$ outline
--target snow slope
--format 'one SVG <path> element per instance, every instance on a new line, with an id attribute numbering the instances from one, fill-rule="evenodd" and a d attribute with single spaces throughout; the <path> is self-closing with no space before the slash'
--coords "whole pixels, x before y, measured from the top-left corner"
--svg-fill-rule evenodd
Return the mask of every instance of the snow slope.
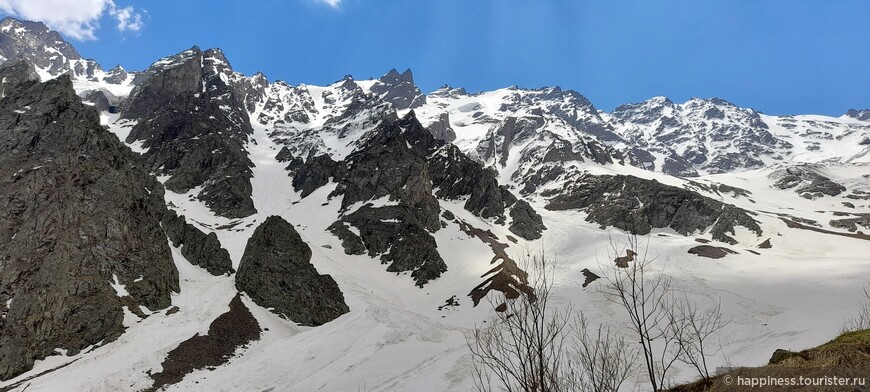
<path id="1" fill-rule="evenodd" d="M 854 212 L 870 212 L 870 201 L 839 196 L 808 200 L 791 191 L 773 188 L 770 176 L 778 162 L 821 162 L 830 177 L 852 190 L 870 191 L 867 147 L 860 144 L 867 135 L 867 125 L 853 119 L 812 116 L 776 117 L 731 107 L 725 116 L 758 116 L 774 139 L 769 153 L 757 153 L 763 168 L 743 166 L 717 174 L 699 167 L 699 177 L 690 180 L 617 162 L 595 162 L 584 148 L 594 144 L 613 151 L 627 151 L 639 140 L 653 147 L 674 129 L 658 129 L 664 115 L 678 116 L 673 108 L 652 115 L 652 129 L 636 118 L 619 122 L 611 114 L 601 113 L 579 94 L 555 88 L 532 90 L 509 88 L 476 94 L 448 88 L 433 92 L 415 113 L 427 125 L 447 112 L 460 149 L 499 171 L 500 181 L 518 190 L 522 185 L 522 173 L 536 169 L 548 151 L 566 146 L 582 158 L 556 162 L 576 173 L 631 175 L 689 189 L 754 212 L 766 236 L 760 238 L 749 232 L 737 232 L 736 254 L 715 261 L 686 253 L 699 239 L 711 239 L 707 232 L 685 237 L 668 230 L 655 230 L 646 238 L 656 271 L 672 278 L 676 287 L 701 304 L 721 303 L 730 323 L 719 338 L 722 348 L 710 365 L 764 365 L 776 348 L 801 349 L 831 339 L 855 309 L 870 269 L 870 241 L 787 227 L 784 215 L 817 221 L 822 229 L 838 231 L 827 223 L 844 210 L 843 201 L 855 204 Z M 345 79 L 328 86 L 269 84 L 249 112 L 254 132 L 246 148 L 253 165 L 252 197 L 258 213 L 240 220 L 218 217 L 196 198 L 200 188 L 181 194 L 166 191 L 167 204 L 205 232 L 215 232 L 237 268 L 247 242 L 257 225 L 273 214 L 290 221 L 313 250 L 312 262 L 320 272 L 334 277 L 352 311 L 321 327 L 300 327 L 243 298 L 263 329 L 261 339 L 238 351 L 228 363 L 216 369 L 196 371 L 166 390 L 238 391 L 450 391 L 471 389 L 471 360 L 465 339 L 473 328 L 493 319 L 495 313 L 484 304 L 473 308 L 468 294 L 491 268 L 492 249 L 451 222 L 433 235 L 449 270 L 439 278 L 418 289 L 409 275 L 388 273 L 378 259 L 344 254 L 340 240 L 325 230 L 338 216 L 340 201 L 327 198 L 336 184 L 325 185 L 304 199 L 292 189 L 290 176 L 276 156 L 285 146 L 296 158 L 325 153 L 336 159 L 344 158 L 387 116 L 393 115 L 392 108 L 369 93 L 374 82 Z M 181 292 L 172 299 L 179 313 L 157 312 L 144 319 L 128 314 L 129 329 L 116 341 L 71 357 L 59 352 L 20 377 L 0 383 L 1 388 L 60 366 L 67 365 L 18 385 L 17 391 L 89 390 L 94 391 L 138 390 L 150 385 L 147 371 L 156 374 L 166 353 L 194 334 L 206 332 L 211 321 L 224 312 L 236 292 L 232 276 L 215 277 L 193 266 L 174 248 L 173 256 L 180 273 Z M 542 251 L 556 259 L 555 303 L 585 312 L 590 319 L 618 326 L 626 321 L 619 307 L 605 300 L 596 289 L 599 280 L 584 290 L 582 268 L 597 272 L 609 261 L 610 242 L 623 240 L 626 233 L 587 222 L 583 211 L 548 211 L 540 191 L 565 185 L 564 176 L 525 196 L 548 226 L 541 241 L 509 243 L 507 228 L 471 214 L 463 208 L 463 200 L 439 201 L 442 207 L 472 226 L 493 232 L 516 260 Z M 697 116 L 725 104 L 700 100 L 682 106 L 681 119 L 699 126 L 686 135 L 708 151 L 742 152 L 738 146 L 708 143 L 709 129 L 723 122 L 715 112 L 711 121 Z M 99 79 L 74 81 L 79 92 L 103 88 L 120 97 L 129 94 L 130 82 L 112 83 Z M 133 124 L 103 112 L 103 123 L 124 142 Z M 689 143 L 652 151 L 659 166 L 671 152 L 685 156 Z M 712 191 L 699 185 L 724 184 L 749 191 L 747 195 Z M 695 376 L 688 368 L 679 368 L 674 379 L 683 382 Z M 518 133 L 505 133 L 504 124 L 516 120 Z M 769 237 L 773 248 L 761 249 L 756 246 Z M 460 306 L 441 307 L 455 295 Z M 757 135 L 740 127 L 739 136 Z M 128 146 L 142 154 L 141 143 Z"/>
<path id="2" fill-rule="evenodd" d="M 286 142 L 268 126 L 253 120 L 253 141 L 246 146 L 254 165 L 253 196 L 258 214 L 237 221 L 215 216 L 191 194 L 166 193 L 167 202 L 203 230 L 216 233 L 237 266 L 252 230 L 269 215 L 279 215 L 293 223 L 314 252 L 312 261 L 320 273 L 332 274 L 343 292 L 352 312 L 316 329 L 297 326 L 244 299 L 264 330 L 262 337 L 217 370 L 198 370 L 166 390 L 375 391 L 441 391 L 470 389 L 470 360 L 465 338 L 473 327 L 493 318 L 494 313 L 484 305 L 473 308 L 467 294 L 490 268 L 491 250 L 484 243 L 461 232 L 454 222 L 434 234 L 449 271 L 420 290 L 408 275 L 387 273 L 384 266 L 369 257 L 344 255 L 340 241 L 325 230 L 338 216 L 338 201 L 327 199 L 335 184 L 321 188 L 302 200 L 292 189 L 289 176 L 274 156 Z M 685 253 L 697 242 L 664 229 L 654 231 L 648 238 L 650 255 L 656 256 L 655 269 L 673 278 L 676 286 L 703 305 L 721 302 L 730 323 L 721 336 L 722 351 L 712 362 L 713 367 L 728 364 L 757 365 L 765 363 L 775 348 L 799 349 L 817 344 L 837 334 L 843 320 L 853 312 L 870 269 L 868 241 L 789 228 L 775 214 L 782 213 L 821 220 L 828 215 L 810 211 L 842 209 L 840 197 L 809 201 L 791 192 L 771 188 L 768 176 L 772 168 L 736 174 L 727 173 L 694 179 L 700 183 L 723 183 L 751 191 L 750 197 L 705 192 L 710 196 L 758 212 L 758 219 L 774 248 L 758 249 L 754 246 L 763 239 L 743 232 L 735 254 L 716 261 Z M 72 357 L 60 355 L 46 359 L 17 381 L 66 362 L 71 364 L 23 384 L 16 390 L 39 391 L 72 390 L 135 390 L 150 385 L 146 371 L 158 372 L 164 355 L 182 341 L 208 328 L 209 322 L 224 312 L 235 291 L 232 277 L 214 277 L 187 262 L 176 249 L 173 254 L 181 276 L 182 290 L 172 301 L 181 311 L 171 316 L 160 313 L 135 321 L 119 340 Z M 517 258 L 542 250 L 557 259 L 556 304 L 571 304 L 595 320 L 618 325 L 626 320 L 618 307 L 606 301 L 593 285 L 586 289 L 581 288 L 583 267 L 596 271 L 606 262 L 610 239 L 621 239 L 625 234 L 585 222 L 585 213 L 577 211 L 550 212 L 543 208 L 545 199 L 533 195 L 530 202 L 541 213 L 548 228 L 542 241 L 513 243 L 507 251 Z M 678 186 L 686 186 L 689 181 L 625 165 L 584 162 L 577 168 L 599 174 L 632 174 Z M 865 165 L 830 166 L 835 178 L 855 189 L 868 189 Z M 478 218 L 463 209 L 461 201 L 440 203 L 459 218 L 475 226 L 493 231 L 503 242 L 508 234 L 506 228 Z M 124 127 L 106 115 L 107 124 L 123 138 Z M 688 369 L 678 369 L 675 380 L 688 380 L 694 376 Z M 459 299 L 459 307 L 437 309 L 454 295 Z M 484 133 L 471 130 L 461 137 L 470 142 Z M 306 88 L 320 96 L 330 88 Z M 264 108 L 260 105 L 250 118 L 261 118 Z M 863 211 L 870 209 L 866 201 L 856 206 Z M 315 107 L 320 112 L 328 105 L 319 101 Z"/>

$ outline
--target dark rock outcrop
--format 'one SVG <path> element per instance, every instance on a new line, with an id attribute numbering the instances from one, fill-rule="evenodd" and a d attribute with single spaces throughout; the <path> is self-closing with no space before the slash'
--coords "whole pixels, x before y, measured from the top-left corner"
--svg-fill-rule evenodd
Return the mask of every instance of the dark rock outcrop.
<path id="1" fill-rule="evenodd" d="M 0 70 L 0 98 L 5 97 L 8 91 L 10 92 L 20 85 L 21 85 L 29 81 L 38 81 L 39 77 L 31 64 L 26 61 L 20 61 L 6 64 Z"/>
<path id="2" fill-rule="evenodd" d="M 418 108 L 426 103 L 426 97 L 414 83 L 412 71 L 408 69 L 404 72 L 399 74 L 396 69 L 392 69 L 386 74 L 381 77 L 371 88 L 371 92 L 378 95 L 384 100 L 392 104 L 394 108 L 399 109 Z"/>
<path id="3" fill-rule="evenodd" d="M 440 113 L 437 122 L 430 124 L 428 128 L 433 137 L 439 140 L 443 140 L 447 142 L 453 142 L 456 138 L 456 134 L 451 125 L 450 122 L 448 113 Z"/>
<path id="4" fill-rule="evenodd" d="M 215 233 L 206 234 L 187 222 L 185 217 L 177 215 L 173 210 L 167 210 L 162 222 L 162 226 L 173 246 L 181 246 L 181 253 L 188 261 L 205 269 L 213 275 L 228 275 L 234 272 L 228 251 L 222 247 Z"/>
<path id="5" fill-rule="evenodd" d="M 114 96 L 112 101 L 111 99 L 110 101 L 109 94 L 101 90 L 94 90 L 85 94 L 82 98 L 84 102 L 90 103 L 99 111 L 108 111 L 112 106 L 116 106 L 117 100 Z"/>
<path id="6" fill-rule="evenodd" d="M 150 376 L 154 382 L 151 388 L 144 390 L 148 392 L 153 392 L 161 390 L 166 386 L 180 382 L 188 374 L 198 369 L 213 368 L 226 363 L 233 355 L 238 348 L 260 339 L 260 327 L 257 321 L 241 300 L 238 294 L 229 302 L 229 311 L 217 317 L 209 326 L 207 334 L 203 335 L 197 334 L 185 341 L 168 353 L 161 366 L 161 371 Z"/>
<path id="7" fill-rule="evenodd" d="M 510 211 L 510 215 L 512 219 L 509 230 L 515 234 L 526 239 L 530 240 L 539 239 L 542 235 L 542 231 L 546 229 L 543 223 L 542 217 L 524 200 L 518 200 L 513 206 Z"/>
<path id="8" fill-rule="evenodd" d="M 170 293 L 179 291 L 178 275 L 160 222 L 165 212 L 162 186 L 139 165 L 136 156 L 113 135 L 100 126 L 98 113 L 81 102 L 74 92 L 70 78 L 63 76 L 45 83 L 26 82 L 11 90 L 0 102 L 0 272 L 0 379 L 8 379 L 29 370 L 35 361 L 64 348 L 70 356 L 89 346 L 114 340 L 123 332 L 124 306 L 138 313 L 140 306 L 153 310 L 170 307 Z"/>
<path id="9" fill-rule="evenodd" d="M 689 254 L 694 254 L 701 257 L 716 259 L 724 258 L 726 256 L 730 254 L 736 254 L 737 252 L 727 248 L 723 247 L 708 245 L 701 245 L 690 248 L 688 251 Z"/>
<path id="10" fill-rule="evenodd" d="M 24 21 L 18 20 L 7 16 L 0 23 L 0 62 L 5 61 L 15 62 L 23 60 L 43 70 L 53 77 L 68 74 L 75 78 L 96 80 L 96 73 L 100 70 L 100 66 L 95 61 L 83 59 L 73 46 L 67 42 L 55 31 L 51 30 L 42 22 Z"/>
<path id="11" fill-rule="evenodd" d="M 851 232 L 855 232 L 862 229 L 870 230 L 870 213 L 864 213 L 862 214 L 855 214 L 856 216 L 849 218 L 840 219 L 832 220 L 828 223 L 833 227 L 847 230 Z"/>
<path id="12" fill-rule="evenodd" d="M 272 308 L 274 312 L 302 325 L 309 326 L 318 326 L 333 320 L 349 311 L 342 293 L 334 279 L 328 275 L 321 275 L 310 262 L 312 255 L 311 249 L 302 239 L 290 223 L 277 216 L 270 216 L 256 229 L 247 244 L 236 277 L 236 287 L 247 294 L 257 304 L 266 308 Z"/>
<path id="13" fill-rule="evenodd" d="M 347 254 L 381 255 L 382 262 L 389 263 L 388 272 L 410 272 L 418 285 L 422 285 L 446 271 L 446 265 L 438 254 L 432 233 L 441 228 L 439 199 L 453 199 L 466 198 L 465 209 L 483 218 L 493 218 L 499 224 L 506 223 L 506 212 L 511 208 L 514 232 L 528 239 L 537 239 L 544 228 L 539 215 L 527 204 L 518 203 L 516 197 L 497 183 L 496 173 L 464 155 L 457 147 L 436 139 L 417 120 L 412 111 L 406 118 L 384 122 L 368 136 L 362 144 L 343 161 L 337 162 L 325 155 L 309 159 L 298 169 L 293 181 L 294 188 L 305 196 L 332 180 L 338 184 L 329 197 L 341 197 L 342 217 L 328 229 L 341 239 Z M 364 202 L 383 198 L 389 200 L 390 205 L 380 207 L 366 206 Z"/>
<path id="14" fill-rule="evenodd" d="M 197 187 L 203 187 L 197 197 L 216 213 L 229 218 L 246 217 L 256 212 L 251 197 L 252 165 L 244 146 L 253 131 L 245 107 L 245 98 L 238 93 L 239 80 L 220 50 L 212 49 L 202 52 L 197 46 L 174 56 L 162 59 L 155 63 L 137 79 L 137 85 L 122 106 L 122 117 L 138 121 L 129 134 L 127 142 L 144 141 L 143 146 L 149 150 L 142 157 L 152 171 L 158 174 L 171 176 L 165 183 L 166 189 L 183 194 Z"/>
<path id="15" fill-rule="evenodd" d="M 292 180 L 292 185 L 295 191 L 300 192 L 303 198 L 309 195 L 314 191 L 327 184 L 333 179 L 339 179 L 343 177 L 346 171 L 345 162 L 336 162 L 328 155 L 320 155 L 309 159 L 297 169 Z"/>
<path id="16" fill-rule="evenodd" d="M 861 110 L 851 109 L 847 111 L 846 116 L 862 121 L 870 121 L 870 110 Z"/>
<path id="17" fill-rule="evenodd" d="M 736 226 L 742 226 L 761 236 L 761 229 L 748 212 L 737 207 L 706 197 L 685 189 L 662 184 L 654 180 L 646 180 L 631 176 L 602 176 L 586 175 L 578 178 L 557 195 L 549 194 L 543 196 L 552 196 L 546 208 L 551 210 L 583 209 L 589 214 L 585 220 L 607 226 L 611 226 L 637 234 L 646 235 L 654 228 L 671 228 L 683 235 L 689 235 L 709 229 L 712 239 L 732 244 L 737 242 L 727 234 L 734 234 Z"/>
<path id="18" fill-rule="evenodd" d="M 804 198 L 813 199 L 826 196 L 836 196 L 847 190 L 844 186 L 833 181 L 829 178 L 819 173 L 810 165 L 795 166 L 775 171 L 769 175 L 771 178 L 775 178 L 776 180 L 773 186 L 779 189 L 793 189 Z"/>
<path id="19" fill-rule="evenodd" d="M 331 225 L 329 229 L 341 239 L 347 254 L 362 254 L 365 249 L 371 257 L 379 256 L 383 264 L 388 264 L 387 272 L 411 272 L 411 276 L 419 287 L 438 277 L 448 269 L 437 249 L 437 244 L 426 227 L 428 223 L 421 221 L 421 214 L 411 206 L 400 205 L 375 208 L 364 206 Z M 356 227 L 360 235 L 353 234 L 345 225 Z"/>

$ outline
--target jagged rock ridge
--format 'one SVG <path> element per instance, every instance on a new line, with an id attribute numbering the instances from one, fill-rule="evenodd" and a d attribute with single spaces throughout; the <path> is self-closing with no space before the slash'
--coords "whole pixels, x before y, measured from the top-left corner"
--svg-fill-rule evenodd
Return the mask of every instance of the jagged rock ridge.
<path id="1" fill-rule="evenodd" d="M 0 379 L 8 379 L 30 369 L 35 361 L 52 354 L 58 348 L 72 355 L 88 347 L 115 340 L 124 330 L 124 307 L 143 317 L 142 309 L 156 310 L 170 306 L 170 293 L 179 291 L 178 276 L 165 235 L 159 224 L 165 212 L 162 186 L 139 165 L 133 153 L 100 125 L 97 112 L 82 103 L 75 93 L 70 79 L 65 76 L 44 83 L 28 81 L 15 87 L 4 85 L 6 95 L 0 102 L 0 210 L 4 211 L 0 223 Z"/>
<path id="2" fill-rule="evenodd" d="M 508 211 L 512 218 L 510 229 L 517 234 L 530 239 L 539 238 L 544 227 L 540 216 L 527 204 L 521 203 L 505 188 L 498 185 L 494 172 L 486 169 L 460 152 L 455 146 L 436 139 L 419 122 L 412 112 L 400 120 L 382 122 L 345 161 L 335 161 L 325 155 L 311 158 L 297 170 L 293 182 L 294 188 L 305 196 L 332 180 L 338 183 L 330 197 L 341 196 L 342 218 L 330 226 L 330 230 L 341 239 L 347 253 L 380 256 L 383 263 L 389 263 L 388 271 L 399 272 L 409 271 L 419 286 L 447 271 L 446 265 L 437 250 L 437 246 L 431 234 L 441 228 L 439 217 L 441 210 L 438 199 L 456 199 L 466 196 L 465 209 L 484 218 L 491 218 L 500 224 L 506 223 Z M 369 201 L 384 200 L 376 206 Z"/>
<path id="3" fill-rule="evenodd" d="M 251 80 L 242 78 L 233 72 L 222 52 L 216 48 L 202 52 L 197 46 L 179 54 L 159 60 L 143 73 L 137 85 L 122 107 L 122 118 L 138 121 L 127 138 L 127 142 L 143 141 L 143 147 L 148 149 L 142 158 L 156 174 L 169 176 L 164 184 L 168 190 L 179 193 L 196 190 L 198 198 L 217 214 L 230 218 L 246 217 L 256 212 L 251 196 L 252 163 L 245 148 L 252 130 L 245 106 L 247 97 L 240 93 Z M 255 88 L 249 93 L 257 94 Z"/>

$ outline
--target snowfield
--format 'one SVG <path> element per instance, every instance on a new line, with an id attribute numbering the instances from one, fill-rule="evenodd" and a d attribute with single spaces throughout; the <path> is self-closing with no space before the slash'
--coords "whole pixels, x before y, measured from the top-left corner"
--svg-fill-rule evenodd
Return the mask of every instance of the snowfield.
<path id="1" fill-rule="evenodd" d="M 494 319 L 494 312 L 485 301 L 474 308 L 468 295 L 490 269 L 491 248 L 453 223 L 433 234 L 449 271 L 420 289 L 407 274 L 388 273 L 378 259 L 344 254 L 340 240 L 325 229 L 338 218 L 340 200 L 326 198 L 336 185 L 325 185 L 304 199 L 292 189 L 290 177 L 275 156 L 283 145 L 270 136 L 271 127 L 257 122 L 263 107 L 251 114 L 254 135 L 247 148 L 253 163 L 253 198 L 258 214 L 242 219 L 219 218 L 195 198 L 199 188 L 182 195 L 166 191 L 166 203 L 203 231 L 216 233 L 237 268 L 249 237 L 264 218 L 276 214 L 291 222 L 313 251 L 312 262 L 320 273 L 332 275 L 341 288 L 351 312 L 320 327 L 300 327 L 243 298 L 263 330 L 261 338 L 242 349 L 222 367 L 195 371 L 167 391 L 458 391 L 470 389 L 472 361 L 465 342 L 470 330 Z M 641 238 L 657 272 L 672 277 L 674 286 L 702 305 L 721 303 L 730 323 L 720 335 L 721 348 L 709 366 L 766 364 L 775 349 L 803 349 L 832 339 L 855 309 L 870 274 L 870 241 L 789 228 L 777 213 L 815 220 L 826 229 L 834 211 L 845 211 L 842 201 L 854 202 L 854 212 L 870 212 L 870 201 L 846 199 L 844 195 L 808 201 L 791 190 L 772 189 L 771 168 L 704 176 L 691 181 L 725 184 L 752 192 L 749 196 L 701 193 L 755 212 L 765 237 L 737 231 L 738 245 L 728 247 L 739 253 L 715 260 L 686 253 L 697 244 L 695 238 L 710 239 L 703 231 L 687 237 L 660 228 Z M 174 260 L 180 274 L 181 292 L 172 297 L 178 313 L 156 312 L 141 320 L 137 316 L 120 339 L 73 356 L 56 355 L 39 362 L 30 372 L 0 384 L 7 386 L 57 368 L 21 384 L 14 391 L 106 391 L 139 390 L 152 385 L 148 373 L 158 373 L 167 352 L 195 334 L 207 332 L 210 321 L 225 312 L 236 291 L 233 276 L 214 276 L 191 264 L 173 247 Z M 507 228 L 472 215 L 462 207 L 463 201 L 440 201 L 442 207 L 470 225 L 495 232 L 515 260 L 542 251 L 556 262 L 555 301 L 559 306 L 571 305 L 595 321 L 622 327 L 626 321 L 620 307 L 607 301 L 596 288 L 602 279 L 582 289 L 584 267 L 597 272 L 610 261 L 610 241 L 624 242 L 627 233 L 585 221 L 586 214 L 579 211 L 547 211 L 543 197 L 533 197 L 529 201 L 542 216 L 547 227 L 542 240 L 509 243 Z M 870 167 L 865 156 L 824 165 L 829 175 L 852 189 L 870 191 Z M 430 98 L 430 104 L 448 106 L 453 124 L 471 123 L 471 113 L 499 104 L 507 89 L 486 94 L 465 96 L 449 104 Z M 577 170 L 598 174 L 627 174 L 684 187 L 688 180 L 618 164 L 602 165 L 578 162 Z M 489 129 L 474 123 L 457 129 L 456 144 L 466 151 L 473 150 Z M 336 87 L 305 86 L 321 115 L 310 126 L 321 126 L 325 120 L 323 93 Z M 118 122 L 117 115 L 104 115 L 104 123 L 123 141 L 133 124 Z M 825 161 L 830 153 L 854 153 L 834 142 L 828 150 L 800 157 L 813 162 Z M 323 141 L 339 158 L 349 153 L 347 146 L 325 136 Z M 673 372 L 675 382 L 689 381 L 696 375 L 686 367 Z M 509 178 L 516 161 L 508 161 L 500 180 L 516 188 Z M 788 133 L 772 119 L 765 117 L 775 134 Z M 422 121 L 437 115 L 431 109 L 419 110 Z M 438 308 L 455 295 L 460 306 Z M 772 249 L 760 249 L 756 246 L 769 237 Z M 804 115 L 795 121 L 821 121 Z M 634 379 L 643 391 L 643 374 Z M 617 329 L 631 340 L 627 327 Z M 140 146 L 130 145 L 135 152 L 144 152 Z"/>

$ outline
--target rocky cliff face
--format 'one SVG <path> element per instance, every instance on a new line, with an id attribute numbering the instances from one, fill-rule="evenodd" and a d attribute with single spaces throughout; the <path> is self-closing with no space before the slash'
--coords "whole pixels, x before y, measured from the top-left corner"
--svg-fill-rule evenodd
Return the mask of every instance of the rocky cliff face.
<path id="1" fill-rule="evenodd" d="M 826 196 L 836 196 L 847 190 L 844 186 L 834 181 L 820 173 L 821 168 L 814 165 L 796 165 L 774 171 L 768 176 L 776 181 L 772 186 L 781 189 L 792 189 L 803 197 L 809 199 L 814 199 Z"/>
<path id="2" fill-rule="evenodd" d="M 191 263 L 199 266 L 214 275 L 228 275 L 234 272 L 228 251 L 221 247 L 221 243 L 214 232 L 206 234 L 187 222 L 185 218 L 170 210 L 167 210 L 162 220 L 162 227 L 173 246 L 180 247 L 182 255 Z"/>
<path id="3" fill-rule="evenodd" d="M 24 60 L 14 62 L 8 62 L 1 67 L 0 72 L 0 99 L 14 92 L 16 88 L 30 81 L 38 81 L 39 77 L 32 65 Z"/>
<path id="4" fill-rule="evenodd" d="M 509 178 L 521 186 L 521 192 L 531 193 L 541 184 L 542 177 L 549 177 L 542 172 L 550 170 L 559 170 L 564 174 L 566 163 L 592 161 L 605 164 L 623 160 L 623 155 L 615 149 L 624 143 L 608 122 L 586 98 L 576 92 L 555 87 L 531 90 L 514 87 L 471 95 L 462 89 L 444 87 L 428 95 L 426 105 L 420 109 L 421 122 L 428 127 L 437 138 L 449 140 L 469 156 L 496 170 L 504 178 Z"/>
<path id="5" fill-rule="evenodd" d="M 546 207 L 550 210 L 582 209 L 587 212 L 587 221 L 615 227 L 635 234 L 646 235 L 654 228 L 670 228 L 683 235 L 702 233 L 708 230 L 714 240 L 735 244 L 736 240 L 727 234 L 734 235 L 736 226 L 745 227 L 759 236 L 762 234 L 761 228 L 748 212 L 732 205 L 723 203 L 688 190 L 662 184 L 654 180 L 646 180 L 631 176 L 601 176 L 587 175 L 577 179 L 558 193 L 543 195 L 552 197 Z"/>
<path id="6" fill-rule="evenodd" d="M 58 33 L 47 28 L 42 22 L 21 21 L 8 17 L 0 21 L 0 62 L 25 60 L 37 68 L 48 77 L 54 77 L 64 74 L 69 74 L 73 77 L 89 78 L 95 80 L 101 70 L 98 64 L 92 60 L 84 60 L 72 45 L 66 42 Z"/>
<path id="7" fill-rule="evenodd" d="M 138 162 L 133 153 L 100 125 L 98 114 L 93 108 L 83 105 L 75 93 L 70 79 L 65 76 L 42 84 L 32 81 L 13 87 L 4 85 L 5 97 L 0 100 L 0 292 L 0 379 L 8 379 L 31 368 L 34 362 L 60 350 L 72 355 L 90 346 L 113 340 L 124 331 L 124 308 L 141 315 L 140 307 L 155 310 L 170 306 L 170 292 L 179 290 L 178 273 L 173 263 L 168 243 L 160 224 L 165 212 L 162 187 Z"/>
<path id="8" fill-rule="evenodd" d="M 247 80 L 234 73 L 220 50 L 212 49 L 204 52 L 195 47 L 176 55 L 157 61 L 137 79 L 138 84 L 122 107 L 122 118 L 138 121 L 127 138 L 127 142 L 143 141 L 147 152 L 142 156 L 150 169 L 159 175 L 169 176 L 165 183 L 166 189 L 180 193 L 196 190 L 198 198 L 217 214 L 230 218 L 246 217 L 256 212 L 251 197 L 251 162 L 244 147 L 253 131 L 245 108 L 247 96 L 242 96 L 240 90 L 258 95 L 257 89 L 246 90 Z"/>
<path id="9" fill-rule="evenodd" d="M 870 121 L 870 110 L 864 109 L 866 110 L 861 110 L 851 109 L 847 111 L 846 116 L 849 117 L 862 121 Z"/>
<path id="10" fill-rule="evenodd" d="M 766 161 L 784 159 L 785 152 L 791 148 L 791 144 L 775 137 L 768 125 L 757 111 L 738 107 L 731 103 L 717 98 L 707 99 L 694 98 L 682 104 L 676 104 L 664 97 L 656 97 L 640 103 L 619 106 L 611 114 L 616 128 L 633 146 L 647 150 L 654 158 L 646 168 L 655 169 L 676 176 L 695 176 L 700 172 L 715 174 L 737 170 L 763 167 Z"/>
<path id="11" fill-rule="evenodd" d="M 291 224 L 278 216 L 271 216 L 260 225 L 249 239 L 236 276 L 236 287 L 249 296 L 259 305 L 265 308 L 272 308 L 274 312 L 302 325 L 309 326 L 318 326 L 333 320 L 343 314 L 349 312 L 342 293 L 334 279 L 328 275 L 321 275 L 310 262 L 312 255 L 311 249 L 302 239 Z"/>
<path id="12" fill-rule="evenodd" d="M 409 272 L 420 286 L 446 272 L 446 265 L 437 250 L 437 246 L 431 234 L 441 228 L 439 199 L 467 198 L 464 208 L 481 217 L 494 219 L 497 224 L 505 224 L 511 216 L 511 230 L 518 235 L 530 239 L 538 238 L 544 227 L 539 215 L 529 205 L 517 202 L 517 198 L 497 182 L 495 172 L 485 169 L 477 162 L 464 155 L 457 147 L 436 139 L 419 122 L 412 112 L 402 119 L 384 122 L 367 136 L 359 147 L 342 161 L 335 161 L 325 155 L 309 159 L 295 174 L 293 185 L 304 197 L 332 180 L 339 184 L 329 197 L 341 197 L 342 218 L 330 226 L 330 231 L 341 239 L 348 254 L 365 254 L 381 258 L 391 272 Z"/>
<path id="13" fill-rule="evenodd" d="M 423 106 L 426 102 L 426 97 L 414 83 L 412 71 L 409 69 L 400 74 L 396 69 L 392 69 L 371 86 L 370 91 L 378 96 L 385 101 L 390 103 L 395 109 L 411 109 Z"/>

